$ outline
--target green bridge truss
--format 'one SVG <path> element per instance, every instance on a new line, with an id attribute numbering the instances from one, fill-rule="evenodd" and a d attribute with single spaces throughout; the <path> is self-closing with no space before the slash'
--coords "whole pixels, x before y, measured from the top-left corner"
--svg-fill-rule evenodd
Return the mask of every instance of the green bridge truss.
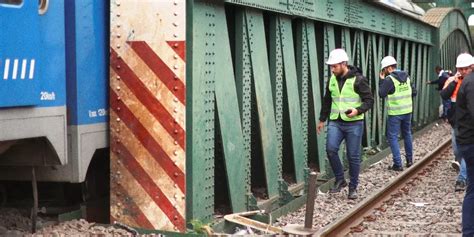
<path id="1" fill-rule="evenodd" d="M 316 135 L 316 125 L 318 121 L 324 86 L 330 75 L 329 68 L 323 63 L 331 50 L 340 47 L 345 48 L 351 59 L 351 63 L 361 68 L 371 84 L 374 95 L 378 94 L 378 82 L 379 62 L 384 55 L 392 55 L 398 60 L 400 69 L 408 71 L 419 93 L 414 102 L 413 124 L 417 130 L 438 118 L 439 97 L 433 87 L 429 87 L 425 82 L 435 79 L 434 66 L 439 64 L 452 70 L 457 53 L 471 50 L 470 32 L 463 12 L 450 8 L 431 9 L 422 19 L 410 17 L 373 3 L 357 0 L 208 0 L 189 0 L 187 6 L 187 171 L 187 220 L 196 219 L 210 222 L 218 215 L 256 209 L 274 210 L 285 205 L 304 193 L 306 179 L 309 169 L 316 169 L 328 178 L 332 175 L 328 167 L 325 152 L 325 135 Z M 373 109 L 367 113 L 365 121 L 364 150 L 378 150 L 386 147 L 385 135 L 386 113 L 383 100 L 376 98 Z"/>

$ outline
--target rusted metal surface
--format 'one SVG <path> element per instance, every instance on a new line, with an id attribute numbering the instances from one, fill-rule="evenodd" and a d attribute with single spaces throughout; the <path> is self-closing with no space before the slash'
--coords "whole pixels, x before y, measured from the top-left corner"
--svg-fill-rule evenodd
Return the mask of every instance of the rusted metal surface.
<path id="1" fill-rule="evenodd" d="M 385 202 L 390 201 L 389 199 L 394 196 L 400 195 L 400 192 L 404 192 L 404 186 L 412 179 L 429 172 L 429 164 L 433 161 L 440 157 L 439 155 L 448 148 L 451 143 L 451 138 L 449 138 L 427 155 L 421 160 L 417 162 L 405 171 L 393 181 L 391 182 L 381 190 L 370 197 L 367 198 L 356 206 L 345 215 L 332 224 L 317 232 L 316 235 L 321 236 L 343 236 L 349 233 L 363 232 L 363 226 L 359 224 L 364 219 L 369 220 L 374 218 L 370 215 L 374 209 L 378 208 Z"/>
<path id="2" fill-rule="evenodd" d="M 129 226 L 170 231 L 185 231 L 185 191 L 186 187 L 185 180 L 185 102 L 185 0 L 170 1 L 166 0 L 137 2 L 130 0 L 124 0 L 111 3 L 110 80 L 111 176 L 111 222 L 117 221 Z"/>
<path id="3" fill-rule="evenodd" d="M 251 219 L 245 217 L 245 216 L 249 216 L 257 214 L 262 214 L 265 212 L 263 211 L 251 211 L 249 212 L 237 213 L 224 216 L 224 220 L 231 222 L 241 225 L 253 228 L 254 229 L 261 231 L 266 234 L 282 234 L 283 232 L 282 228 L 277 227 Z"/>

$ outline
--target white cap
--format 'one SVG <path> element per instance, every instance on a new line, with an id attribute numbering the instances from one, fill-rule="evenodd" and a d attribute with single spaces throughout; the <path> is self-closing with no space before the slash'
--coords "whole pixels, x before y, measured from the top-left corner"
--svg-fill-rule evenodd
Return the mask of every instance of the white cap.
<path id="1" fill-rule="evenodd" d="M 472 63 L 473 65 L 473 56 L 472 58 L 471 54 L 466 53 L 462 53 L 457 57 L 456 64 L 456 68 L 462 68 L 470 66 Z"/>
<path id="2" fill-rule="evenodd" d="M 384 57 L 381 61 L 381 69 L 385 69 L 384 68 L 392 65 L 396 65 L 397 63 L 397 62 L 394 57 L 390 56 L 388 56 Z"/>
<path id="3" fill-rule="evenodd" d="M 349 61 L 348 55 L 347 54 L 344 49 L 339 48 L 331 51 L 328 59 L 326 63 L 326 64 L 331 65 Z"/>

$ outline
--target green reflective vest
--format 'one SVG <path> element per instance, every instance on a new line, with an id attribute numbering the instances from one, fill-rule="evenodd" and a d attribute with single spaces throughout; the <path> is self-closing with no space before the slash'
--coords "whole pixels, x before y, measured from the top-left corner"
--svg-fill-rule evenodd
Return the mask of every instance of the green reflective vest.
<path id="1" fill-rule="evenodd" d="M 413 109 L 412 106 L 412 90 L 409 77 L 405 83 L 402 83 L 392 76 L 388 75 L 393 82 L 395 87 L 395 92 L 387 96 L 388 115 L 401 115 L 411 113 Z"/>
<path id="2" fill-rule="evenodd" d="M 344 112 L 351 108 L 356 108 L 362 105 L 360 96 L 356 93 L 354 89 L 354 85 L 356 77 L 347 78 L 340 92 L 338 84 L 336 77 L 332 75 L 329 82 L 329 90 L 331 94 L 332 100 L 330 116 L 330 120 L 336 120 L 339 116 L 345 121 L 356 121 L 364 119 L 364 114 L 360 114 L 356 116 L 349 118 Z"/>

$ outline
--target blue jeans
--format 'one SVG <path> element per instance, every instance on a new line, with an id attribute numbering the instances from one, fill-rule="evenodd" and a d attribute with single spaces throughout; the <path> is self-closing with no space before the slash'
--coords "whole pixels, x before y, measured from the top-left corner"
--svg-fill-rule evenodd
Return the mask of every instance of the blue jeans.
<path id="1" fill-rule="evenodd" d="M 457 181 L 464 181 L 464 183 L 467 179 L 467 176 L 466 163 L 459 151 L 456 141 L 456 134 L 454 129 L 451 129 L 452 139 L 452 145 L 453 151 L 456 161 L 458 161 L 460 165 L 460 170 L 458 176 Z"/>
<path id="2" fill-rule="evenodd" d="M 446 100 L 442 99 L 443 112 L 442 115 L 443 118 L 447 118 L 448 112 L 448 110 L 451 106 L 451 100 L 449 99 Z"/>
<path id="3" fill-rule="evenodd" d="M 393 158 L 393 164 L 398 167 L 402 167 L 402 163 L 401 159 L 400 148 L 398 142 L 398 136 L 401 128 L 402 137 L 403 136 L 406 159 L 407 162 L 412 162 L 413 154 L 412 138 L 411 129 L 411 113 L 407 114 L 401 115 L 389 115 L 387 123 L 387 140 L 390 146 L 392 152 Z"/>
<path id="4" fill-rule="evenodd" d="M 467 176 L 468 180 L 467 183 L 467 187 L 463 203 L 462 210 L 462 228 L 463 236 L 474 236 L 474 144 L 458 144 L 458 148 L 460 153 L 464 159 L 466 163 L 467 171 Z"/>
<path id="5" fill-rule="evenodd" d="M 350 188 L 355 189 L 357 188 L 360 169 L 361 145 L 364 125 L 363 121 L 350 122 L 330 121 L 329 120 L 327 134 L 326 150 L 329 162 L 334 173 L 337 182 L 344 179 L 344 170 L 340 158 L 338 154 L 339 148 L 344 139 L 346 143 L 346 148 L 347 158 L 349 162 Z"/>

